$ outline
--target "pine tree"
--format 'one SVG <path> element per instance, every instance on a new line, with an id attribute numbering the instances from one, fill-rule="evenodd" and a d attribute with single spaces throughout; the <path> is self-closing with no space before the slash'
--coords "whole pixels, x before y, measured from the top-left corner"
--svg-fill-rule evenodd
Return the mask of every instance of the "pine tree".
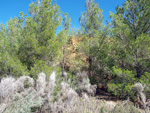
<path id="1" fill-rule="evenodd" d="M 112 74 L 115 76 L 109 85 L 110 90 L 116 95 L 117 95 L 123 98 L 131 97 L 132 98 L 135 94 L 131 87 L 137 82 L 142 82 L 143 84 L 147 84 L 147 87 L 149 87 L 149 82 L 148 84 L 147 79 L 149 79 L 149 76 L 146 76 L 149 74 L 150 70 L 149 71 L 150 63 L 149 65 L 150 59 L 150 34 L 149 36 L 150 28 L 150 19 L 149 21 L 150 13 L 150 1 L 148 0 L 126 0 L 122 7 L 117 7 L 116 9 L 116 13 L 114 14 L 111 13 L 110 16 L 112 20 L 112 35 L 113 39 L 111 51 L 112 51 L 112 56 L 115 62 L 115 66 L 112 69 Z"/>
<path id="2" fill-rule="evenodd" d="M 117 60 L 120 62 L 122 68 L 126 69 L 130 69 L 136 72 L 137 74 L 137 78 L 140 78 L 143 73 L 150 70 L 148 68 L 149 64 L 145 63 L 149 61 L 149 49 L 150 45 L 149 44 L 150 22 L 149 17 L 150 19 L 150 4 L 149 0 L 127 0 L 123 5 L 122 7 L 117 7 L 116 10 L 116 14 L 111 14 L 113 26 L 113 34 L 116 38 L 118 42 L 116 47 L 117 47 L 116 51 L 118 55 L 118 59 L 119 57 L 122 58 Z"/>
<path id="3" fill-rule="evenodd" d="M 0 44 L 0 50 L 1 48 L 0 54 L 1 58 L 0 59 L 0 72 L 2 76 L 10 75 L 15 76 L 20 76 L 25 74 L 28 75 L 28 72 L 25 65 L 23 65 L 19 58 L 18 59 L 17 53 L 19 49 L 20 45 L 22 31 L 22 27 L 25 15 L 21 12 L 18 18 L 16 17 L 12 19 L 9 20 L 7 25 L 7 29 L 5 29 L 5 27 L 2 23 L 1 27 L 0 32 L 1 35 L 0 36 L 1 43 Z"/>
<path id="4" fill-rule="evenodd" d="M 61 37 L 65 40 L 63 42 L 64 46 L 62 48 L 63 55 L 62 62 L 62 76 L 66 76 L 64 75 L 65 67 L 65 56 L 66 44 L 69 37 L 69 31 L 70 33 L 69 29 L 70 31 L 71 20 L 68 16 L 67 12 L 66 14 L 65 12 L 63 22 L 63 27 L 64 37 Z"/>
<path id="5" fill-rule="evenodd" d="M 104 18 L 102 14 L 102 10 L 100 9 L 98 4 L 94 2 L 96 1 L 94 0 L 86 0 L 85 7 L 86 11 L 82 13 L 79 19 L 80 25 L 81 25 L 81 29 L 84 35 L 89 38 L 88 41 L 88 48 L 87 53 L 89 57 L 89 74 L 91 77 L 92 73 L 92 60 L 93 60 L 91 56 L 92 56 L 92 49 L 91 49 L 94 44 L 93 41 L 94 37 L 95 39 L 99 33 L 102 32 L 103 28 L 103 24 L 102 23 Z"/>
<path id="6" fill-rule="evenodd" d="M 60 40 L 61 39 L 57 38 L 56 31 L 58 27 L 59 26 L 60 26 L 62 21 L 61 12 L 59 7 L 56 2 L 54 3 L 53 4 L 52 0 L 38 0 L 34 2 L 32 2 L 29 6 L 29 12 L 31 16 L 26 18 L 25 23 L 23 34 L 22 33 L 23 39 L 21 43 L 21 46 L 18 53 L 21 60 L 26 66 L 27 64 L 28 69 L 31 70 L 31 68 L 35 66 L 36 62 L 46 62 L 44 63 L 48 66 L 52 66 L 54 65 L 54 61 L 56 61 L 58 56 L 60 52 L 61 45 Z"/>

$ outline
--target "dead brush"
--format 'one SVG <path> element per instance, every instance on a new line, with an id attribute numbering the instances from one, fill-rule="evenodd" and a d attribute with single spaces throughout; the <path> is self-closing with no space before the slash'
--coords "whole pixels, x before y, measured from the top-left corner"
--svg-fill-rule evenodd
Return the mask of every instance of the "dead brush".
<path id="1" fill-rule="evenodd" d="M 146 99 L 146 94 L 144 92 L 144 88 L 145 90 L 146 86 L 139 82 L 140 83 L 135 83 L 133 87 L 134 87 L 140 96 L 140 99 L 143 105 L 143 107 L 146 112 L 150 110 L 150 101 Z"/>

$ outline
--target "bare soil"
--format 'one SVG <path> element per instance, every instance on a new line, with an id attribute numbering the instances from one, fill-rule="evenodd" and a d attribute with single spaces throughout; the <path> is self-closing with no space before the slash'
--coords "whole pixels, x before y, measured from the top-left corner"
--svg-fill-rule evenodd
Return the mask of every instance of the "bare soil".
<path id="1" fill-rule="evenodd" d="M 119 99 L 115 96 L 106 91 L 102 89 L 97 89 L 96 96 L 97 100 L 98 99 L 109 101 L 118 101 Z"/>

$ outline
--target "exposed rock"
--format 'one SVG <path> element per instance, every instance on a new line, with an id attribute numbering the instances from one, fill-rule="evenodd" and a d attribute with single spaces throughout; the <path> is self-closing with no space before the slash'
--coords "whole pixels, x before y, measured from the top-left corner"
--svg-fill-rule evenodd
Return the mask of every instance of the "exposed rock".
<path id="1" fill-rule="evenodd" d="M 65 92 L 67 92 L 67 94 L 65 94 L 69 97 L 71 97 L 76 96 L 75 97 L 79 95 L 70 87 L 70 85 L 64 82 L 61 82 L 61 90 Z M 71 95 L 72 95 L 73 96 L 71 96 Z"/>
<path id="2" fill-rule="evenodd" d="M 73 89 L 69 88 L 66 95 L 66 100 L 65 98 L 64 102 L 67 106 L 67 104 L 73 105 L 74 102 L 77 101 L 78 95 Z"/>

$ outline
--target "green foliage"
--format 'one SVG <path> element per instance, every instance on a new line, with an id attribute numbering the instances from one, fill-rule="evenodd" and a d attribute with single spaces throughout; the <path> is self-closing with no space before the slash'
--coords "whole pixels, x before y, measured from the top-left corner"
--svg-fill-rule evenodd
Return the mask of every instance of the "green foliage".
<path id="1" fill-rule="evenodd" d="M 4 74 L 10 74 L 14 75 L 19 76 L 26 74 L 28 74 L 26 69 L 25 66 L 23 66 L 21 62 L 16 58 L 11 56 L 7 53 L 6 53 L 2 55 L 1 63 L 3 64 L 3 68 L 1 68 L 1 73 Z"/>
<path id="2" fill-rule="evenodd" d="M 150 80 L 149 82 L 150 78 L 150 73 L 149 72 L 145 72 L 145 74 L 141 76 L 140 82 L 145 84 L 149 89 L 150 87 Z"/>
<path id="3" fill-rule="evenodd" d="M 56 84 L 54 88 L 53 95 L 53 97 L 51 101 L 54 102 L 57 100 L 61 90 L 61 88 L 60 84 L 63 79 L 61 75 L 63 75 L 61 73 L 61 69 L 58 69 L 56 75 L 56 83 L 55 81 Z"/>
<path id="4" fill-rule="evenodd" d="M 52 100 L 50 101 L 55 102 L 56 101 L 61 90 L 60 85 L 59 83 L 59 85 L 57 84 L 54 89 L 53 96 Z"/>
<path id="5" fill-rule="evenodd" d="M 108 52 L 106 48 L 108 47 L 106 43 L 104 44 L 108 30 L 108 28 L 104 26 L 103 22 L 102 24 L 104 18 L 102 14 L 102 9 L 100 9 L 98 4 L 94 2 L 96 1 L 94 0 L 86 0 L 85 7 L 86 11 L 82 13 L 79 19 L 83 36 L 87 37 L 81 43 L 80 47 L 80 51 L 84 52 L 84 54 L 88 57 L 89 63 L 88 68 L 90 77 L 91 76 L 93 72 L 94 74 L 97 73 L 98 70 L 100 70 L 100 68 L 104 68 L 102 60 L 105 60 L 101 58 L 100 57 L 104 55 Z M 103 53 L 100 52 L 104 51 L 103 52 Z M 100 65 L 101 63 L 101 67 Z"/>
<path id="6" fill-rule="evenodd" d="M 134 84 L 135 83 L 139 80 L 133 76 L 135 76 L 135 72 L 133 72 L 129 70 L 124 70 L 119 68 L 113 67 L 113 72 L 115 77 L 108 86 L 110 92 L 111 91 L 112 91 L 114 95 L 118 96 L 122 98 L 124 98 L 133 97 L 135 93 L 132 89 L 132 87 Z"/>
<path id="7" fill-rule="evenodd" d="M 114 92 L 115 95 L 119 95 L 123 98 L 130 96 L 132 97 L 135 94 L 131 90 L 132 85 L 136 82 L 141 82 L 145 84 L 145 82 L 149 88 L 150 83 L 145 80 L 150 77 L 146 76 L 149 72 L 149 57 L 150 39 L 149 35 L 150 25 L 149 27 L 150 22 L 149 18 L 150 8 L 149 10 L 150 3 L 148 0 L 142 1 L 144 0 L 126 0 L 122 7 L 117 7 L 116 9 L 116 13 L 114 14 L 110 13 L 110 17 L 112 20 L 112 30 L 113 44 L 111 48 L 112 54 L 112 58 L 114 59 L 114 63 L 116 68 L 112 68 L 113 72 L 112 74 L 115 75 L 114 78 L 109 85 L 109 89 Z"/>
<path id="8" fill-rule="evenodd" d="M 95 35 L 98 30 L 102 29 L 103 24 L 102 23 L 104 18 L 102 14 L 103 10 L 102 12 L 102 9 L 100 9 L 98 4 L 94 2 L 96 1 L 94 0 L 86 0 L 85 7 L 85 9 L 86 11 L 82 13 L 80 18 L 79 19 L 80 24 L 82 29 L 85 34 L 86 32 L 86 36 L 88 34 Z"/>
<path id="9" fill-rule="evenodd" d="M 20 19 L 21 19 L 21 14 L 20 12 L 20 16 L 18 20 L 16 17 L 8 22 L 8 29 L 6 30 L 4 25 L 2 24 L 1 23 L 0 36 L 0 74 L 1 76 L 10 75 L 21 76 L 25 74 L 27 75 L 29 74 L 27 69 L 25 65 L 21 63 L 21 62 L 16 55 L 17 52 L 19 47 L 19 42 L 18 44 L 19 40 L 20 33 L 19 31 L 21 30 L 19 25 L 21 25 L 21 23 L 22 23 Z M 18 27 L 15 26 L 17 25 Z M 9 34 L 11 35 L 8 35 Z"/>
<path id="10" fill-rule="evenodd" d="M 7 107 L 8 108 L 4 110 L 5 113 L 9 113 L 13 111 L 13 113 L 21 113 L 19 112 L 24 113 L 31 113 L 33 109 L 33 108 L 38 107 L 40 107 L 43 103 L 43 99 L 39 97 L 35 99 L 35 94 L 36 93 L 32 92 L 30 94 L 25 97 L 23 97 L 19 94 L 16 94 L 14 99 L 12 103 Z"/>
<path id="11" fill-rule="evenodd" d="M 24 64 L 25 62 L 29 69 L 33 66 L 37 59 L 38 60 L 42 60 L 46 62 L 49 66 L 54 64 L 54 59 L 56 62 L 56 59 L 60 52 L 61 45 L 60 40 L 56 35 L 56 30 L 58 26 L 60 26 L 62 20 L 60 14 L 61 14 L 59 6 L 55 3 L 53 6 L 51 0 L 43 0 L 41 1 L 37 0 L 37 1 L 30 4 L 29 13 L 30 11 L 31 17 L 26 18 L 26 25 L 24 29 L 24 40 L 22 41 L 22 45 L 20 49 L 20 53 L 19 53 Z M 25 56 L 25 58 L 24 58 L 21 56 Z"/>
<path id="12" fill-rule="evenodd" d="M 29 83 L 27 79 L 24 81 L 24 86 L 25 88 L 29 88 Z"/>
<path id="13" fill-rule="evenodd" d="M 113 27 L 112 30 L 112 34 L 114 38 L 115 41 L 114 46 L 115 46 L 113 51 L 115 51 L 115 54 L 114 59 L 116 59 L 116 65 L 118 65 L 120 67 L 127 69 L 131 69 L 131 70 L 136 72 L 137 77 L 140 78 L 142 74 L 146 71 L 149 71 L 149 64 L 147 63 L 149 58 L 149 52 L 148 52 L 150 47 L 149 42 L 149 32 L 150 28 L 149 23 L 150 25 L 149 14 L 149 7 L 150 3 L 148 0 L 142 1 L 144 0 L 127 0 L 123 5 L 122 7 L 117 7 L 116 10 L 116 14 L 112 14 L 111 12 L 110 16 L 112 20 Z"/>
<path id="14" fill-rule="evenodd" d="M 62 56 L 61 55 L 62 53 L 61 49 L 65 42 L 61 40 L 66 40 L 65 37 L 60 37 L 56 35 L 56 31 L 59 26 L 61 25 L 62 19 L 61 12 L 59 6 L 55 3 L 52 2 L 52 0 L 40 0 L 42 1 L 36 0 L 38 1 L 32 2 L 29 6 L 29 10 L 30 16 L 27 17 L 21 12 L 18 18 L 16 17 L 9 20 L 7 25 L 7 29 L 4 28 L 6 27 L 2 24 L 0 28 L 0 75 L 11 75 L 15 76 L 28 75 L 33 76 L 36 80 L 36 76 L 39 72 L 44 71 L 48 76 L 51 72 L 52 68 L 52 66 L 56 65 L 55 66 L 59 64 L 59 60 L 60 60 Z M 68 15 L 66 13 L 65 16 L 66 20 L 64 25 L 68 28 L 70 25 L 70 19 L 68 19 Z"/>
<path id="15" fill-rule="evenodd" d="M 71 59 L 70 61 L 73 65 L 70 67 L 69 71 L 73 73 L 75 73 L 81 70 L 82 70 L 83 67 L 85 67 L 85 65 L 81 60 L 76 58 L 77 59 Z"/>
<path id="16" fill-rule="evenodd" d="M 149 72 L 145 72 L 144 75 L 141 76 L 140 82 L 146 86 L 145 90 L 144 91 L 146 94 L 147 98 L 150 98 L 150 92 L 149 94 L 150 90 L 149 91 L 150 87 L 150 80 L 149 82 L 150 78 L 150 73 Z"/>
<path id="17" fill-rule="evenodd" d="M 75 85 L 77 84 L 76 75 L 73 74 L 69 72 L 67 72 L 67 77 L 66 81 L 71 87 L 71 88 L 75 89 L 76 86 Z"/>
<path id="18" fill-rule="evenodd" d="M 116 106 L 115 107 L 112 111 L 112 113 L 141 113 L 138 108 L 137 108 L 132 104 L 134 103 L 131 103 L 127 101 L 128 102 L 123 102 L 119 104 Z"/>
<path id="19" fill-rule="evenodd" d="M 51 76 L 50 75 L 52 72 L 54 68 L 57 69 L 55 67 L 51 67 L 47 65 L 46 65 L 45 61 L 41 60 L 37 60 L 39 61 L 36 61 L 33 67 L 31 67 L 30 73 L 33 78 L 36 79 L 37 79 L 37 76 L 40 72 L 44 72 L 47 76 Z"/>
<path id="20" fill-rule="evenodd" d="M 6 50 L 4 54 L 2 51 L 5 49 L 2 49 L 1 54 L 1 60 L 0 58 L 1 65 L 0 63 L 1 69 L 0 67 L 0 72 L 2 76 L 9 75 L 17 76 L 28 75 L 29 73 L 25 65 L 23 65 L 19 59 L 15 56 L 14 55 L 10 55 L 10 53 Z"/>
<path id="21" fill-rule="evenodd" d="M 108 82 L 107 78 L 105 81 L 104 77 L 111 76 L 111 81 L 108 86 L 110 91 L 116 95 L 122 98 L 133 97 L 135 92 L 131 90 L 132 86 L 135 82 L 140 82 L 144 84 L 150 89 L 149 75 L 150 75 L 150 28 L 150 0 L 126 0 L 122 6 L 116 8 L 116 14 L 110 13 L 111 23 L 104 27 L 103 20 L 102 9 L 100 9 L 98 4 L 93 0 L 86 0 L 85 6 L 85 10 L 80 16 L 79 20 L 81 27 L 79 34 L 81 38 L 79 46 L 74 52 L 76 57 L 70 60 L 71 65 L 69 71 L 71 71 L 68 78 L 72 83 L 73 86 L 76 83 L 75 78 L 71 73 L 75 73 L 84 70 L 89 71 L 89 75 L 98 75 L 98 79 L 91 77 L 92 84 L 102 82 L 106 85 Z M 71 21 L 67 13 L 62 14 L 60 8 L 55 1 L 49 0 L 37 0 L 29 5 L 29 12 L 30 16 L 28 16 L 21 11 L 19 17 L 15 17 L 10 19 L 7 24 L 7 27 L 3 24 L 0 25 L 0 78 L 4 76 L 11 75 L 17 77 L 23 75 L 27 75 L 31 76 L 36 80 L 38 73 L 43 72 L 49 76 L 52 71 L 58 67 L 59 72 L 58 77 L 57 84 L 54 90 L 54 97 L 53 102 L 56 99 L 60 90 L 60 81 L 63 79 L 59 76 L 64 73 L 66 61 L 68 61 L 67 56 L 69 56 L 69 43 L 71 35 L 70 31 Z M 56 34 L 57 28 L 62 25 L 62 30 Z M 61 72 L 59 69 L 60 63 L 62 68 Z M 28 83 L 26 83 L 26 84 L 28 88 Z"/>

